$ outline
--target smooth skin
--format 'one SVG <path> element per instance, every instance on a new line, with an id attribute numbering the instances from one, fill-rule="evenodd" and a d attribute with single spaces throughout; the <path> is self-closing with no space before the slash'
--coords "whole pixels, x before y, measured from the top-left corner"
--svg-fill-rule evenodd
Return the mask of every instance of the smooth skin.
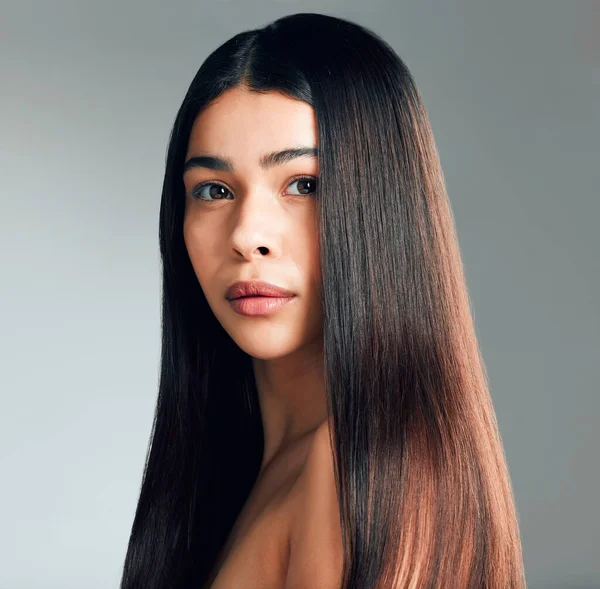
<path id="1" fill-rule="evenodd" d="M 292 148 L 319 148 L 314 109 L 308 104 L 277 92 L 255 93 L 241 86 L 226 91 L 199 114 L 191 130 L 186 159 L 210 156 L 228 160 L 230 170 L 206 162 L 188 167 L 184 174 L 185 194 L 184 241 L 198 281 L 216 318 L 239 347 L 251 354 L 264 430 L 264 454 L 258 479 L 237 521 L 225 550 L 225 566 L 230 553 L 238 555 L 236 563 L 243 562 L 244 542 L 260 524 L 265 529 L 264 515 L 276 500 L 281 507 L 278 515 L 290 525 L 281 527 L 286 589 L 338 587 L 341 564 L 341 536 L 323 376 L 323 320 L 320 296 L 320 265 L 317 226 L 318 157 L 306 155 L 264 167 L 259 163 L 265 155 Z M 263 280 L 292 291 L 296 296 L 281 308 L 265 316 L 243 316 L 236 313 L 225 298 L 226 288 L 237 280 Z M 243 579 L 247 589 L 253 586 L 247 574 Z M 265 578 L 258 576 L 256 587 L 266 583 Z M 236 577 L 229 568 L 227 583 Z M 221 586 L 219 574 L 213 587 Z M 284 497 L 278 490 L 286 489 Z"/>

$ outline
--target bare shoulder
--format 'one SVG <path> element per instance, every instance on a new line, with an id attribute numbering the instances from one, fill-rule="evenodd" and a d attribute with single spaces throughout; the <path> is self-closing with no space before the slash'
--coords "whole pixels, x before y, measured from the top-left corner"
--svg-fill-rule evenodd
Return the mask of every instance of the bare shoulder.
<path id="1" fill-rule="evenodd" d="M 335 589 L 340 588 L 343 559 L 343 551 L 338 498 L 335 482 L 333 451 L 330 442 L 331 424 L 326 421 L 315 431 L 308 450 L 305 463 L 292 491 L 294 498 L 294 513 L 292 518 L 290 534 L 290 550 L 285 589 Z"/>

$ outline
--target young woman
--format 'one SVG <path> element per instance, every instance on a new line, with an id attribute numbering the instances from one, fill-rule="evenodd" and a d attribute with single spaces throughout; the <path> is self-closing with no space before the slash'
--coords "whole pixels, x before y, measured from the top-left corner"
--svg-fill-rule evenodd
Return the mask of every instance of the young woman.
<path id="1" fill-rule="evenodd" d="M 160 212 L 160 248 L 163 262 L 162 365 L 157 407 L 142 486 L 125 561 L 121 588 L 304 589 L 521 589 L 525 587 L 518 522 L 508 471 L 474 328 L 453 219 L 427 114 L 409 70 L 388 44 L 366 28 L 338 18 L 313 13 L 288 15 L 260 29 L 239 33 L 207 57 L 192 82 L 176 118 L 170 138 Z"/>

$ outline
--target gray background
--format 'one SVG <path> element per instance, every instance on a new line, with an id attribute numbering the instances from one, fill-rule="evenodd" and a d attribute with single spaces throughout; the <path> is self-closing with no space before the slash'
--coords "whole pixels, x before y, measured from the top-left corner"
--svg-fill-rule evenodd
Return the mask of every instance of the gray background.
<path id="1" fill-rule="evenodd" d="M 1 240 L 0 581 L 0 589 L 116 589 L 137 499 L 156 396 L 159 355 L 159 264 L 157 222 L 168 133 L 188 85 L 206 55 L 233 34 L 295 12 L 321 11 L 365 24 L 388 40 L 411 69 L 431 118 L 457 226 L 480 344 L 485 359 L 516 498 L 529 589 L 600 587 L 600 511 L 598 366 L 600 362 L 599 200 L 600 2 L 504 0 L 500 2 L 413 1 L 326 2 L 79 1 L 31 2 L 2 3 L 0 23 Z"/>

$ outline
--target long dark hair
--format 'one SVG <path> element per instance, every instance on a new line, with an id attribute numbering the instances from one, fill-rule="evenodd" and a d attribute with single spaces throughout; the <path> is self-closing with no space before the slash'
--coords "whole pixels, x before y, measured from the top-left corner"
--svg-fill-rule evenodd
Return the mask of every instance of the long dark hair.
<path id="1" fill-rule="evenodd" d="M 262 28 L 236 34 L 208 56 L 195 76 L 177 114 L 169 141 L 160 212 L 159 242 L 162 259 L 162 350 L 159 392 L 142 485 L 125 560 L 121 589 L 196 589 L 204 583 L 257 477 L 263 453 L 263 433 L 251 357 L 236 345 L 213 315 L 193 270 L 183 239 L 184 194 L 183 167 L 191 127 L 198 113 L 226 90 L 241 84 L 255 92 L 277 91 L 312 105 L 316 114 L 319 144 L 319 188 L 317 199 L 321 261 L 325 376 L 344 548 L 343 589 L 399 588 L 522 589 L 525 585 L 519 529 L 509 474 L 474 327 L 454 222 L 428 117 L 408 68 L 384 40 L 358 24 L 323 14 L 301 13 L 283 17 Z"/>

